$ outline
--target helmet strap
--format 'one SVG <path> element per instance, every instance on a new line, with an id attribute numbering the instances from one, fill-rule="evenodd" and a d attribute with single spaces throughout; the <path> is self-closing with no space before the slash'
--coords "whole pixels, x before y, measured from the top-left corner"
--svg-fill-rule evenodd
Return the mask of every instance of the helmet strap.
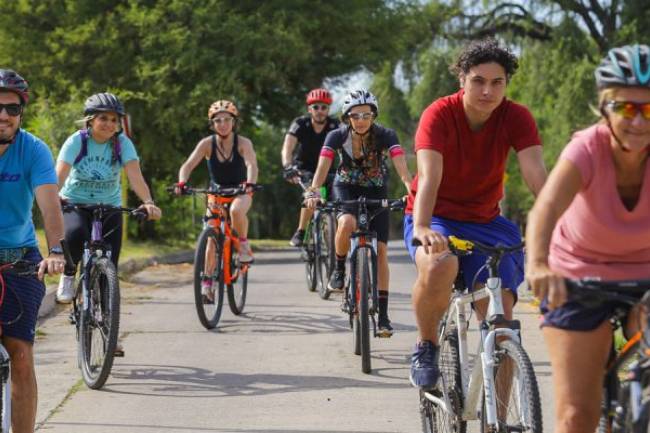
<path id="1" fill-rule="evenodd" d="M 605 118 L 607 126 L 611 134 L 618 146 L 621 151 L 626 153 L 631 151 L 631 149 L 623 144 L 621 141 L 614 132 L 610 121 L 609 116 L 603 106 L 601 106 L 600 111 L 604 118 Z"/>

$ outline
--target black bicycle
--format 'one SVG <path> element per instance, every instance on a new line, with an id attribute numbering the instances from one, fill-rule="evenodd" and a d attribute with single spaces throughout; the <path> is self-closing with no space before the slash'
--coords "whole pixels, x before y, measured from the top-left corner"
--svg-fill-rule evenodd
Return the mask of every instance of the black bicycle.
<path id="1" fill-rule="evenodd" d="M 317 208 L 307 226 L 303 239 L 301 256 L 305 264 L 306 279 L 308 290 L 313 292 L 318 288 L 319 296 L 326 301 L 332 293 L 328 288 L 329 277 L 334 268 L 335 260 L 334 240 L 336 231 L 336 220 L 331 210 L 323 208 Z M 285 172 L 285 178 L 298 177 L 300 186 L 303 191 L 307 190 L 313 178 L 313 173 L 293 167 Z M 327 200 L 327 185 L 333 181 L 334 174 L 329 174 L 326 181 L 320 190 L 322 200 Z"/>
<path id="2" fill-rule="evenodd" d="M 361 370 L 368 375 L 371 371 L 370 340 L 370 322 L 372 322 L 373 336 L 378 337 L 376 317 L 379 311 L 377 280 L 377 233 L 369 229 L 370 223 L 380 213 L 390 210 L 400 211 L 404 209 L 404 199 L 368 199 L 362 196 L 355 200 L 338 200 L 326 202 L 320 206 L 321 209 L 339 211 L 348 206 L 356 206 L 357 229 L 351 234 L 351 248 L 348 254 L 350 270 L 346 293 L 345 292 L 342 308 L 349 316 L 350 325 L 353 332 L 353 352 L 357 355 L 361 355 Z"/>
<path id="3" fill-rule="evenodd" d="M 72 322 L 75 326 L 78 344 L 78 360 L 84 382 L 90 389 L 100 389 L 105 383 L 112 368 L 119 332 L 120 310 L 120 292 L 117 272 L 111 260 L 111 247 L 104 239 L 116 229 L 103 233 L 103 222 L 106 217 L 123 213 L 130 215 L 141 221 L 147 218 L 146 210 L 111 206 L 102 204 L 63 204 L 63 210 L 88 212 L 92 217 L 90 241 L 85 241 L 75 296 L 73 300 Z"/>
<path id="4" fill-rule="evenodd" d="M 614 313 L 611 321 L 615 329 L 621 328 L 626 321 L 633 320 L 639 329 L 620 350 L 616 350 L 613 343 L 604 381 L 604 389 L 601 415 L 598 428 L 598 433 L 645 433 L 650 431 L 650 280 L 630 281 L 603 281 L 592 279 L 565 280 L 570 299 L 591 308 L 606 304 L 614 306 Z M 628 315 L 630 311 L 637 311 L 637 315 Z M 637 309 L 632 308 L 639 305 Z"/>

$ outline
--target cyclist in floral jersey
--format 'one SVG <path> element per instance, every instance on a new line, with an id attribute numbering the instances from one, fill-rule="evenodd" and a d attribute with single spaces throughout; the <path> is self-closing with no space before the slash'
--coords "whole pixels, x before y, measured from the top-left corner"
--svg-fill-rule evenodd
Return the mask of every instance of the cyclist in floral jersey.
<path id="1" fill-rule="evenodd" d="M 336 153 L 339 157 L 339 164 L 333 186 L 333 194 L 335 198 L 343 200 L 352 200 L 362 196 L 371 199 L 380 199 L 387 198 L 388 173 L 387 160 L 389 155 L 407 191 L 411 180 L 404 153 L 395 132 L 374 122 L 378 112 L 378 102 L 374 95 L 366 90 L 357 90 L 349 93 L 345 98 L 342 108 L 342 126 L 328 134 L 322 149 L 315 175 L 307 196 L 308 207 L 315 207 L 320 199 L 319 189 L 325 180 Z M 392 335 L 392 328 L 387 314 L 389 273 L 387 254 L 387 245 L 389 226 L 389 214 L 385 212 L 380 214 L 371 222 L 370 227 L 378 235 L 378 266 L 379 314 L 378 327 L 380 336 L 388 337 Z M 345 276 L 345 259 L 350 246 L 350 236 L 357 226 L 355 206 L 344 209 L 338 216 L 338 226 L 335 240 L 336 258 L 336 265 L 328 284 L 329 290 L 343 290 Z"/>

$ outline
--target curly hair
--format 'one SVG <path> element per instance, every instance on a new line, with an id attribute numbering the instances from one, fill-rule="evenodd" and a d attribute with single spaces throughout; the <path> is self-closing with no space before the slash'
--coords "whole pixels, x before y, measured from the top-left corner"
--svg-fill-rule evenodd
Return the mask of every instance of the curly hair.
<path id="1" fill-rule="evenodd" d="M 494 62 L 502 66 L 506 73 L 506 78 L 509 80 L 516 71 L 518 67 L 518 58 L 506 48 L 501 47 L 495 38 L 487 38 L 485 39 L 472 41 L 465 47 L 459 56 L 455 64 L 450 66 L 450 71 L 456 75 L 467 74 L 472 67 L 482 64 Z"/>

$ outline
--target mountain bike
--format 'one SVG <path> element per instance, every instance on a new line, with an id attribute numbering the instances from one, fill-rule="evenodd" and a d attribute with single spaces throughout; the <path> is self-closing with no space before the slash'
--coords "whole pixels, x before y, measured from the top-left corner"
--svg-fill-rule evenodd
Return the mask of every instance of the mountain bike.
<path id="1" fill-rule="evenodd" d="M 523 250 L 524 243 L 512 246 L 490 246 L 449 236 L 449 249 L 454 255 L 463 256 L 476 252 L 488 256 L 485 265 L 489 276 L 484 286 L 478 290 L 468 290 L 461 271 L 455 281 L 449 309 L 441 321 L 439 332 L 439 379 L 434 389 L 420 390 L 420 412 L 423 432 L 466 432 L 466 421 L 480 419 L 481 432 L 542 432 L 542 418 L 539 392 L 534 370 L 528 355 L 521 344 L 520 325 L 518 320 L 506 321 L 502 301 L 502 281 L 498 274 L 498 266 L 504 255 Z M 479 324 L 480 338 L 471 375 L 467 339 L 469 320 L 466 311 L 467 305 L 485 298 L 489 299 L 486 318 Z M 413 245 L 422 245 L 414 238 Z"/>
<path id="2" fill-rule="evenodd" d="M 377 317 L 379 310 L 377 279 L 377 233 L 369 229 L 370 223 L 380 213 L 391 210 L 404 210 L 404 199 L 368 199 L 362 196 L 355 200 L 336 200 L 323 203 L 319 208 L 334 211 L 339 211 L 348 206 L 356 206 L 357 229 L 351 234 L 351 246 L 348 255 L 350 270 L 347 286 L 343 301 L 342 310 L 348 314 L 353 336 L 353 352 L 357 355 L 361 355 L 361 370 L 368 375 L 371 371 L 370 340 L 370 325 L 372 321 L 373 336 L 378 338 L 377 327 Z"/>
<path id="3" fill-rule="evenodd" d="M 75 325 L 78 344 L 78 362 L 84 383 L 91 389 L 99 389 L 105 384 L 112 368 L 119 332 L 120 310 L 120 292 L 117 272 L 111 260 L 111 246 L 104 239 L 116 229 L 103 233 L 103 221 L 110 216 L 120 217 L 119 214 L 125 213 L 141 221 L 147 219 L 147 212 L 141 209 L 118 207 L 101 204 L 63 204 L 63 211 L 79 211 L 91 214 L 91 239 L 85 242 L 78 279 L 76 283 L 76 295 L 73 299 L 73 308 L 70 321 Z"/>
<path id="4" fill-rule="evenodd" d="M 203 229 L 198 238 L 194 262 L 194 293 L 195 305 L 200 322 L 207 329 L 214 329 L 220 320 L 225 290 L 227 294 L 229 306 L 233 314 L 240 315 L 244 310 L 247 292 L 248 280 L 248 275 L 251 263 L 243 263 L 239 261 L 239 236 L 233 228 L 230 213 L 230 206 L 237 196 L 247 194 L 247 188 L 257 191 L 262 189 L 262 185 L 251 185 L 225 186 L 213 184 L 207 189 L 188 188 L 183 194 L 205 194 L 213 196 L 207 211 L 207 215 L 203 218 Z M 207 280 L 210 284 L 204 285 Z"/>
<path id="5" fill-rule="evenodd" d="M 302 245 L 301 257 L 305 263 L 305 268 L 308 291 L 314 291 L 318 288 L 319 296 L 325 300 L 329 298 L 331 293 L 327 286 L 330 275 L 334 268 L 336 258 L 335 257 L 334 241 L 336 230 L 336 221 L 332 212 L 328 209 L 318 208 L 314 212 L 306 227 Z M 285 177 L 298 177 L 300 186 L 303 191 L 307 190 L 313 178 L 313 173 L 295 168 L 285 173 Z M 328 186 L 333 182 L 334 174 L 329 174 L 325 183 L 320 189 L 321 198 L 326 201 Z"/>
<path id="6" fill-rule="evenodd" d="M 650 280 L 640 281 L 602 281 L 594 279 L 583 279 L 581 280 L 565 280 L 570 299 L 591 308 L 606 304 L 614 305 L 614 313 L 611 321 L 616 329 L 621 328 L 625 320 L 634 320 L 639 325 L 639 329 L 618 352 L 612 342 L 612 352 L 606 368 L 601 416 L 598 428 L 598 433 L 647 433 L 650 429 Z M 629 311 L 636 311 L 637 317 L 628 316 Z M 638 303 L 639 309 L 633 309 Z"/>
<path id="7" fill-rule="evenodd" d="M 0 433 L 9 433 L 11 425 L 11 368 L 10 357 L 6 349 L 0 341 Z M 0 265 L 0 307 L 3 303 L 6 296 L 6 286 L 2 274 L 9 273 L 26 278 L 37 278 L 39 264 L 21 259 L 13 262 Z M 72 262 L 69 258 L 67 247 L 65 240 L 61 240 L 61 244 L 65 253 L 66 261 L 66 266 L 72 266 Z M 19 320 L 22 314 L 22 304 L 21 307 L 21 313 L 11 321 L 13 323 Z M 18 301 L 20 304 L 19 298 L 15 297 Z"/>

